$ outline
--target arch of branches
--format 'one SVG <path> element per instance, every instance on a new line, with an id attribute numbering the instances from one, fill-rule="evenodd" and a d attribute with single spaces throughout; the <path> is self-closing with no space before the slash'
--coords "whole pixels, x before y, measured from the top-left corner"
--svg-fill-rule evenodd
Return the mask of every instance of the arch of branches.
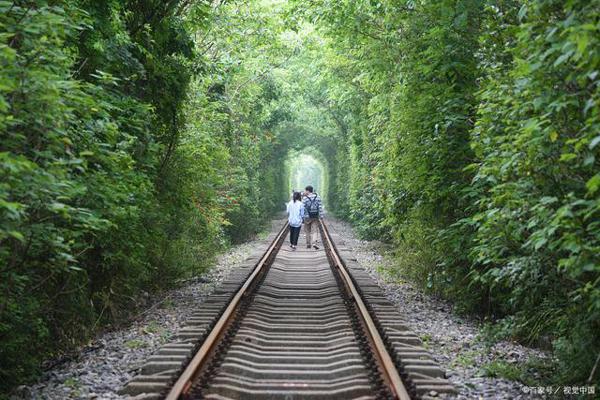
<path id="1" fill-rule="evenodd" d="M 323 198 L 326 204 L 329 197 L 329 184 L 330 180 L 329 173 L 330 167 L 327 159 L 319 149 L 312 146 L 299 149 L 289 149 L 285 163 L 285 169 L 286 183 L 285 192 L 288 199 L 293 190 L 303 190 L 307 185 L 311 185 L 318 194 Z"/>

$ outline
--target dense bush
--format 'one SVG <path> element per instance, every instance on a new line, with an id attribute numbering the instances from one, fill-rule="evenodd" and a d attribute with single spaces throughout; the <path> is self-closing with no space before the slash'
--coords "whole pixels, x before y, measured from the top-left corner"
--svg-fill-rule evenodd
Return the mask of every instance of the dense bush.
<path id="1" fill-rule="evenodd" d="M 600 16 L 600 3 L 584 1 L 565 2 L 538 1 L 522 5 L 516 18 L 488 10 L 497 30 L 509 30 L 511 45 L 501 50 L 490 44 L 484 51 L 497 53 L 488 61 L 485 78 L 478 96 L 480 103 L 472 143 L 477 155 L 476 174 L 472 187 L 477 193 L 477 212 L 466 221 L 475 227 L 474 243 L 470 251 L 473 264 L 470 280 L 489 289 L 490 300 L 497 308 L 500 315 L 515 315 L 511 321 L 518 335 L 534 342 L 551 334 L 560 356 L 569 361 L 570 379 L 586 380 L 600 351 L 600 224 L 600 178 L 599 167 L 600 120 L 599 95 L 600 39 L 597 21 Z"/>
<path id="2" fill-rule="evenodd" d="M 499 330 L 525 342 L 552 347 L 563 366 L 556 382 L 585 382 L 600 351 L 600 215 L 599 129 L 600 7 L 598 0 L 535 0 L 343 1 L 237 2 L 137 0 L 0 1 L 0 390 L 34 377 L 41 360 L 80 343 L 99 326 L 120 316 L 142 290 L 154 290 L 170 284 L 178 277 L 200 273 L 224 244 L 249 239 L 286 198 L 289 184 L 285 162 L 304 152 L 319 158 L 325 172 L 326 208 L 353 222 L 364 237 L 393 242 L 400 268 L 423 286 L 452 299 L 460 308 L 498 322 Z"/>
<path id="3" fill-rule="evenodd" d="M 333 87 L 325 101 L 347 125 L 339 129 L 348 140 L 337 151 L 337 157 L 349 160 L 349 211 L 340 215 L 350 218 L 365 237 L 384 238 L 395 244 L 399 267 L 423 285 L 452 299 L 464 309 L 494 319 L 515 338 L 545 346 L 551 343 L 563 365 L 562 382 L 586 382 L 600 351 L 600 259 L 599 203 L 600 183 L 598 151 L 600 147 L 598 103 L 600 50 L 598 21 L 600 6 L 598 1 L 513 0 L 485 2 L 471 0 L 343 2 L 324 0 L 294 3 L 293 13 L 315 23 L 327 39 L 326 61 L 320 61 Z"/>
<path id="4" fill-rule="evenodd" d="M 282 191 L 272 189 L 283 183 L 280 166 L 272 162 L 276 151 L 261 134 L 270 128 L 267 111 L 256 115 L 215 95 L 219 74 L 234 77 L 217 59 L 210 59 L 197 48 L 206 44 L 192 41 L 193 35 L 201 31 L 208 43 L 216 41 L 207 28 L 212 20 L 210 2 L 138 0 L 110 1 L 0 1 L 0 164 L 0 391 L 36 376 L 41 360 L 79 343 L 102 324 L 122 316 L 142 290 L 148 291 L 168 285 L 183 275 L 200 273 L 226 241 L 246 239 L 259 230 Z M 268 102 L 268 88 L 252 86 L 254 101 Z M 261 196 L 261 185 L 277 195 Z M 233 122 L 229 116 L 232 112 L 240 114 Z"/>

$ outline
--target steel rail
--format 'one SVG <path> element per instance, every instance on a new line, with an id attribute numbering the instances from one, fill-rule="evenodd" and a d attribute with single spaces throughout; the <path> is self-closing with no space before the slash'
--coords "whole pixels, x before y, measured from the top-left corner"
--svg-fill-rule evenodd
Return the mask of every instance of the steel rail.
<path id="1" fill-rule="evenodd" d="M 208 336 L 183 372 L 173 386 L 165 398 L 167 400 L 178 400 L 183 395 L 191 389 L 194 380 L 206 364 L 218 343 L 235 315 L 235 312 L 244 296 L 255 281 L 281 244 L 282 240 L 287 233 L 289 224 L 287 222 L 284 226 L 268 249 L 261 258 L 251 274 L 235 295 L 213 328 Z"/>
<path id="2" fill-rule="evenodd" d="M 360 294 L 357 290 L 349 273 L 345 265 L 338 254 L 332 240 L 328 229 L 321 218 L 320 223 L 323 234 L 323 240 L 327 242 L 327 246 L 330 250 L 330 254 L 336 267 L 342 277 L 351 297 L 356 304 L 360 317 L 363 321 L 366 332 L 380 362 L 382 372 L 387 383 L 394 396 L 400 400 L 411 400 L 393 361 L 386 348 L 383 340 Z"/>

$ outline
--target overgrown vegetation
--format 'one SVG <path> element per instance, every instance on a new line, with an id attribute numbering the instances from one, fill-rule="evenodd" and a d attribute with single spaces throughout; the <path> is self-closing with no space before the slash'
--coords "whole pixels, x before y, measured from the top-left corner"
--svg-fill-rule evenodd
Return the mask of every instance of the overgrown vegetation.
<path id="1" fill-rule="evenodd" d="M 268 136 L 270 110 L 258 110 L 253 104 L 265 104 L 275 95 L 267 85 L 249 85 L 237 88 L 236 101 L 229 98 L 232 85 L 244 79 L 239 64 L 240 51 L 225 48 L 210 29 L 218 13 L 210 1 L 63 1 L 0 1 L 1 62 L 0 101 L 0 183 L 0 390 L 28 380 L 38 374 L 40 361 L 85 339 L 97 327 L 122 315 L 141 290 L 156 290 L 184 275 L 200 273 L 226 241 L 242 241 L 259 229 L 282 192 L 272 189 L 285 180 L 273 159 L 277 153 Z"/>
<path id="2" fill-rule="evenodd" d="M 557 382 L 599 381 L 598 374 L 590 376 L 600 354 L 600 210 L 599 133 L 600 1 L 480 1 L 472 0 L 343 2 L 323 0 L 314 2 L 297 2 L 293 13 L 317 25 L 327 40 L 323 65 L 333 90 L 327 92 L 326 104 L 337 116 L 346 145 L 336 149 L 336 158 L 349 160 L 340 172 L 351 185 L 340 215 L 349 217 L 365 237 L 386 239 L 395 244 L 401 268 L 425 287 L 449 297 L 468 311 L 499 321 L 499 327 L 511 337 L 531 344 L 551 345 L 562 364 Z"/>
<path id="3" fill-rule="evenodd" d="M 563 366 L 555 381 L 572 384 L 599 378 L 589 374 L 600 352 L 600 181 L 599 162 L 600 2 L 579 0 L 300 1 L 120 0 L 102 2 L 87 0 L 0 0 L 0 379 L 3 390 L 36 376 L 41 360 L 83 341 L 98 327 L 119 317 L 141 290 L 157 290 L 182 276 L 200 273 L 225 243 L 245 240 L 254 233 L 286 197 L 290 180 L 285 162 L 305 152 L 320 160 L 323 166 L 327 208 L 352 221 L 363 236 L 387 241 L 395 247 L 401 269 L 418 283 L 495 322 L 502 334 L 525 342 L 552 347 Z"/>

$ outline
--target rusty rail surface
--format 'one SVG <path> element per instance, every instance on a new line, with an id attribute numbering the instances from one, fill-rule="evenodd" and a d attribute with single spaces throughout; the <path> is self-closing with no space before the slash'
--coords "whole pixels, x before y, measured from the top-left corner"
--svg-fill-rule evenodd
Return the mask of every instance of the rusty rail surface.
<path id="1" fill-rule="evenodd" d="M 226 277 L 210 296 L 191 314 L 186 324 L 177 331 L 173 339 L 154 353 L 119 393 L 151 400 L 169 399 L 198 400 L 300 398 L 308 400 L 337 399 L 426 399 L 438 396 L 456 394 L 457 390 L 394 305 L 341 241 L 337 243 L 327 224 L 320 222 L 317 227 L 323 246 L 280 250 L 289 230 L 286 223 L 280 231 L 273 226 L 268 242 L 261 243 L 259 248 Z"/>
<path id="2" fill-rule="evenodd" d="M 233 298 L 207 338 L 173 386 L 166 397 L 166 400 L 175 400 L 179 399 L 191 389 L 193 382 L 199 375 L 202 369 L 210 359 L 211 355 L 219 341 L 229 326 L 237 308 L 243 297 L 244 297 L 268 264 L 273 259 L 286 236 L 288 229 L 288 223 L 286 223 L 260 260 L 252 273 Z"/>
<path id="3" fill-rule="evenodd" d="M 260 277 L 264 275 L 275 257 L 287 235 L 288 227 L 287 222 L 267 250 L 257 263 L 255 268 L 243 285 L 237 292 L 197 352 L 179 377 L 166 396 L 167 400 L 185 399 L 192 390 L 196 381 L 200 378 L 212 359 L 232 322 L 241 303 L 260 283 Z M 337 271 L 342 283 L 339 288 L 345 291 L 346 298 L 351 300 L 361 325 L 363 333 L 366 338 L 377 365 L 377 369 L 381 372 L 383 382 L 393 397 L 402 400 L 410 400 L 411 397 L 405 387 L 399 373 L 365 304 L 338 252 L 325 223 L 321 219 L 319 227 L 328 261 L 333 271 Z"/>
<path id="4" fill-rule="evenodd" d="M 333 266 L 338 270 L 344 282 L 346 288 L 356 305 L 366 333 L 378 359 L 381 370 L 384 376 L 384 380 L 387 384 L 395 397 L 401 400 L 410 400 L 411 398 L 406 389 L 391 357 L 386 348 L 383 340 L 368 310 L 351 278 L 349 273 L 339 255 L 326 225 L 321 219 L 320 224 L 324 244 L 327 253 Z"/>
<path id="5" fill-rule="evenodd" d="M 156 355 L 154 364 L 150 361 L 147 371 L 171 369 L 170 357 L 181 358 L 178 354 L 188 352 L 190 336 L 205 335 L 188 357 L 189 363 L 182 365 L 182 374 L 173 373 L 172 385 L 165 383 L 161 375 L 145 375 L 130 386 L 130 392 L 143 393 L 165 387 L 158 398 L 175 399 L 272 398 L 282 395 L 311 399 L 331 398 L 416 399 L 430 393 L 454 393 L 454 389 L 444 377 L 444 373 L 431 359 L 417 337 L 409 331 L 401 317 L 366 273 L 356 262 L 343 256 L 346 249 L 339 251 L 327 225 L 320 219 L 318 226 L 324 248 L 279 251 L 287 235 L 289 224 L 285 224 L 255 264 L 250 264 L 228 299 L 222 299 L 227 290 L 217 296 L 208 313 L 200 315 L 197 323 L 206 324 L 215 307 L 222 301 L 223 312 L 216 313 L 211 325 L 204 330 L 193 324 L 191 332 L 184 332 L 183 341 L 168 348 L 164 356 Z M 333 350 L 320 350 L 318 343 L 332 343 Z"/>

